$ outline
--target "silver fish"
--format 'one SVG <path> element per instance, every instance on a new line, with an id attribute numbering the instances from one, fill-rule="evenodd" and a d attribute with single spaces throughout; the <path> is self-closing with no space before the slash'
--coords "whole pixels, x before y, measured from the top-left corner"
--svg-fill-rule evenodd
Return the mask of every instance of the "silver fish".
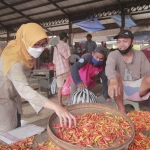
<path id="1" fill-rule="evenodd" d="M 73 98 L 72 104 L 76 104 L 77 96 L 79 91 L 78 90 L 74 93 Z"/>
<path id="2" fill-rule="evenodd" d="M 87 97 L 87 101 L 89 104 L 89 93 L 88 89 L 85 89 Z"/>
<path id="3" fill-rule="evenodd" d="M 95 94 L 90 91 L 89 92 L 91 97 L 92 103 L 95 103 L 96 101 L 96 99 Z"/>
<path id="4" fill-rule="evenodd" d="M 70 104 L 86 103 L 96 103 L 96 98 L 97 98 L 94 93 L 93 93 L 87 89 L 83 89 L 83 90 L 78 89 L 73 95 L 71 99 Z"/>
<path id="5" fill-rule="evenodd" d="M 82 103 L 85 103 L 86 101 L 85 96 L 86 94 L 84 89 L 83 92 Z"/>
<path id="6" fill-rule="evenodd" d="M 81 102 L 82 102 L 82 91 L 81 89 L 77 97 L 77 104 Z"/>

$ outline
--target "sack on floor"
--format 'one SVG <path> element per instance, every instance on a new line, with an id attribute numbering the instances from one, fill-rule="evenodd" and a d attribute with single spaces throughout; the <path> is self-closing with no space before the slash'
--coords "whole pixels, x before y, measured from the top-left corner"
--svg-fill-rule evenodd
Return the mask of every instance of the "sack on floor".
<path id="1" fill-rule="evenodd" d="M 69 105 L 83 103 L 96 103 L 97 96 L 94 96 L 96 95 L 87 89 L 82 89 L 84 90 L 77 90 L 73 95 L 70 102 L 69 101 Z"/>
<path id="2" fill-rule="evenodd" d="M 57 82 L 55 81 L 57 81 L 55 77 L 54 78 L 53 76 L 52 81 L 48 88 L 51 92 L 51 94 L 56 94 L 58 90 L 57 86 Z"/>
<path id="3" fill-rule="evenodd" d="M 69 76 L 65 82 L 62 88 L 61 94 L 64 96 L 70 95 L 71 91 L 70 83 L 71 81 L 71 77 Z"/>

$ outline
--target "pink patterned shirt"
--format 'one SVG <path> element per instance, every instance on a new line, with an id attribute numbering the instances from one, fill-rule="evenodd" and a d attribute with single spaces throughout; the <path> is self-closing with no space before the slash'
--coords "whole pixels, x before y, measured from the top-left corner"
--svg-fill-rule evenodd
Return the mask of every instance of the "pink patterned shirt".
<path id="1" fill-rule="evenodd" d="M 70 57 L 71 55 L 70 49 L 68 44 L 63 41 L 59 41 L 58 45 L 57 43 L 57 47 L 58 48 L 54 47 L 53 62 L 55 64 L 56 68 L 56 76 L 58 76 L 64 73 L 68 73 L 66 72 L 70 71 L 69 65 L 67 64 L 68 62 L 66 59 Z"/>

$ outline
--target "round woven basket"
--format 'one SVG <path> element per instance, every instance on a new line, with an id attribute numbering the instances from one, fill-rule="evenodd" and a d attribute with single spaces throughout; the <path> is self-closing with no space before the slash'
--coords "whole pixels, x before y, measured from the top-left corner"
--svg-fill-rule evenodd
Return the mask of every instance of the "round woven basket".
<path id="1" fill-rule="evenodd" d="M 109 107 L 105 105 L 98 104 L 94 104 L 84 103 L 85 104 L 80 104 L 72 105 L 68 107 L 67 106 L 67 110 L 73 114 L 77 114 L 81 115 L 89 112 L 98 113 L 102 113 L 109 112 L 113 114 L 115 115 L 113 116 L 120 116 L 124 118 L 129 124 L 130 125 L 132 130 L 131 133 L 131 137 L 126 141 L 124 143 L 117 146 L 112 147 L 108 148 L 92 148 L 82 147 L 68 143 L 56 137 L 55 135 L 57 131 L 54 127 L 53 129 L 53 124 L 57 124 L 59 123 L 59 119 L 56 114 L 57 113 L 54 113 L 50 116 L 47 127 L 48 135 L 51 140 L 58 146 L 64 150 L 127 150 L 129 146 L 132 142 L 134 138 L 135 134 L 134 126 L 132 122 L 129 117 L 125 114 L 111 107 Z"/>

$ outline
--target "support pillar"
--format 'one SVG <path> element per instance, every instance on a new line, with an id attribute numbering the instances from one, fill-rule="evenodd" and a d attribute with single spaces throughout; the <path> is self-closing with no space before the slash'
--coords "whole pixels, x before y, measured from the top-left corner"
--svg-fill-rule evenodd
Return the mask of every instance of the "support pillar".
<path id="1" fill-rule="evenodd" d="M 69 45 L 70 47 L 73 43 L 73 39 L 72 28 L 72 23 L 73 22 L 69 21 Z"/>
<path id="2" fill-rule="evenodd" d="M 125 26 L 125 19 L 124 8 L 122 6 L 121 11 L 121 26 L 120 30 L 123 30 Z"/>
<path id="3" fill-rule="evenodd" d="M 8 43 L 10 38 L 9 37 L 9 32 L 7 28 L 7 41 Z"/>

